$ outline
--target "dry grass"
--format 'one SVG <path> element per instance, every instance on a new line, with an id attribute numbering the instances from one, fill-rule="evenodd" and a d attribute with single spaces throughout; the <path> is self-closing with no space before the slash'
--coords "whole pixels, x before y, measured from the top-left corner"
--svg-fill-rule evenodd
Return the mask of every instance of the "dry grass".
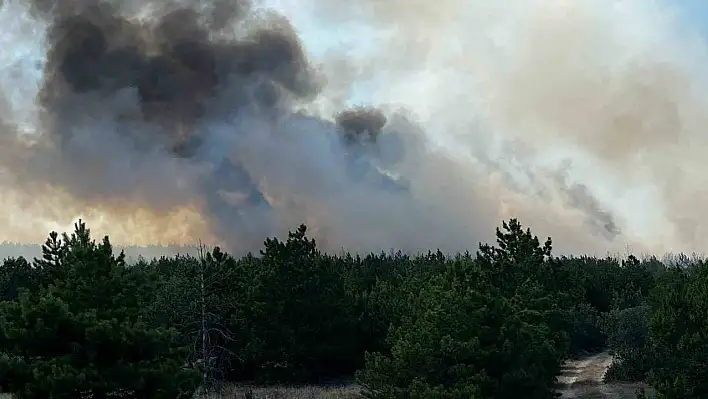
<path id="1" fill-rule="evenodd" d="M 360 399 L 359 390 L 356 386 L 350 385 L 351 386 L 328 387 L 309 386 L 301 387 L 281 387 L 253 388 L 253 399 Z M 245 399 L 248 388 L 233 386 L 225 389 L 222 393 L 204 395 L 199 399 Z M 13 399 L 13 396 L 9 394 L 0 394 L 0 399 Z"/>
<path id="2" fill-rule="evenodd" d="M 357 399 L 361 398 L 359 388 L 354 385 L 346 386 L 333 386 L 329 387 L 315 386 L 291 387 L 282 387 L 252 388 L 253 396 L 254 399 L 351 399 Z M 246 394 L 249 388 L 244 387 L 233 386 L 224 390 L 224 392 L 217 394 L 209 394 L 202 397 L 204 399 L 215 399 L 220 398 L 239 399 L 243 399 L 247 398 Z"/>
<path id="3" fill-rule="evenodd" d="M 356 386 L 336 387 L 325 387 L 310 386 L 306 387 L 281 387 L 253 388 L 253 399 L 360 399 L 359 390 Z M 571 392 L 566 392 L 565 398 L 589 399 L 600 398 L 625 399 L 635 399 L 634 392 L 640 386 L 647 388 L 646 384 L 616 384 L 600 385 L 584 384 L 580 383 L 571 387 Z M 205 395 L 200 399 L 246 399 L 246 388 L 233 386 L 227 389 L 222 394 L 211 394 Z M 13 395 L 5 394 L 0 394 L 0 399 L 13 399 Z M 648 392 L 652 392 L 649 387 Z"/>
<path id="4" fill-rule="evenodd" d="M 566 362 L 559 380 L 560 384 L 559 390 L 564 398 L 587 399 L 600 398 L 623 399 L 635 399 L 634 393 L 639 386 L 646 387 L 649 394 L 652 390 L 644 384 L 635 384 L 619 383 L 603 384 L 602 379 L 604 374 L 612 359 L 607 353 L 601 353 L 581 359 L 573 360 Z M 339 385 L 289 387 L 285 386 L 275 387 L 254 387 L 231 385 L 224 388 L 221 393 L 214 393 L 203 395 L 198 399 L 215 399 L 219 398 L 238 399 L 250 398 L 255 399 L 361 399 L 360 390 L 355 384 L 350 384 L 345 381 L 339 381 Z M 12 399 L 11 395 L 0 394 L 0 399 Z M 249 397 L 246 393 L 252 390 L 253 395 Z"/>
<path id="5" fill-rule="evenodd" d="M 636 399 L 635 391 L 640 387 L 644 387 L 647 393 L 651 395 L 653 391 L 648 385 L 641 383 L 609 383 L 611 384 L 587 385 L 576 385 L 572 387 L 572 393 L 565 397 L 580 399 L 600 399 L 604 398 L 617 399 Z"/>

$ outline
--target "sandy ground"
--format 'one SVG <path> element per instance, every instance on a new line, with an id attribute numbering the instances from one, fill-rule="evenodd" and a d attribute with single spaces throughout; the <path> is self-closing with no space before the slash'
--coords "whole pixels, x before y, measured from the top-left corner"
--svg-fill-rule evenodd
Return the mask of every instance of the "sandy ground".
<path id="1" fill-rule="evenodd" d="M 613 361 L 612 357 L 607 351 L 577 360 L 569 360 L 563 367 L 558 380 L 560 384 L 568 386 L 581 383 L 601 383 L 607 370 Z"/>
<path id="2" fill-rule="evenodd" d="M 635 399 L 635 391 L 641 384 L 614 383 L 606 384 L 602 382 L 604 376 L 612 361 L 612 356 L 605 352 L 579 359 L 566 361 L 558 380 L 561 398 L 592 399 Z M 358 387 L 351 385 L 346 386 L 318 387 L 281 387 L 259 388 L 253 390 L 253 399 L 284 399 L 288 398 L 301 399 L 352 399 L 359 398 Z M 247 398 L 243 389 L 234 387 L 221 394 L 206 395 L 202 398 Z M 0 399 L 12 397 L 0 394 Z"/>
<path id="3" fill-rule="evenodd" d="M 558 379 L 560 387 L 561 398 L 580 398 L 588 399 L 595 398 L 626 399 L 635 398 L 635 391 L 641 386 L 647 387 L 646 385 L 633 383 L 613 383 L 607 384 L 603 383 L 603 379 L 606 372 L 612 362 L 612 357 L 608 352 L 604 352 L 576 360 L 570 360 L 566 362 Z"/>
<path id="4" fill-rule="evenodd" d="M 353 385 L 348 386 L 332 387 L 318 387 L 314 386 L 304 387 L 279 387 L 259 388 L 253 389 L 253 399 L 360 399 L 359 388 Z M 208 394 L 201 397 L 204 399 L 220 399 L 224 398 L 245 399 L 249 399 L 245 390 L 233 387 L 231 390 L 218 394 Z"/>
<path id="5" fill-rule="evenodd" d="M 616 383 L 606 384 L 602 381 L 606 372 L 613 360 L 611 354 L 604 352 L 576 360 L 570 360 L 566 362 L 559 377 L 559 390 L 564 398 L 589 399 L 594 398 L 627 399 L 635 399 L 635 390 L 640 386 L 636 384 L 622 384 Z M 357 389 L 353 386 L 343 387 L 319 388 L 315 387 L 289 388 L 262 388 L 254 391 L 254 398 L 281 398 L 346 399 L 361 398 L 357 394 Z M 244 398 L 245 395 L 237 390 L 234 398 Z M 233 396 L 206 396 L 210 398 L 232 397 Z"/>

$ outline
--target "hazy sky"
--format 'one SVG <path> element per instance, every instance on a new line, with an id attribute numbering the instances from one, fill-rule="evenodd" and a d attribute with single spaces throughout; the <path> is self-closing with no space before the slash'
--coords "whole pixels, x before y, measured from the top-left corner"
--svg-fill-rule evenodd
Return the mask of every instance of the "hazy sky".
<path id="1" fill-rule="evenodd" d="M 262 0 L 265 6 L 278 9 L 290 18 L 300 34 L 306 48 L 314 59 L 322 59 L 328 51 L 346 48 L 353 52 L 366 52 L 376 45 L 376 31 L 368 29 L 366 25 L 351 21 L 345 23 L 333 24 L 318 18 L 311 13 L 312 2 L 308 0 Z M 681 15 L 686 24 L 685 29 L 701 33 L 708 41 L 708 0 L 680 0 L 672 4 Z M 375 101 L 367 91 L 365 84 L 358 84 L 351 94 L 351 102 L 368 102 Z"/>
<path id="2" fill-rule="evenodd" d="M 550 163 L 558 162 L 567 157 L 574 159 L 574 168 L 568 171 L 569 178 L 588 187 L 596 198 L 614 213 L 621 215 L 625 219 L 623 229 L 641 237 L 639 241 L 656 242 L 663 240 L 657 234 L 657 227 L 665 222 L 657 209 L 664 206 L 654 199 L 654 187 L 650 185 L 627 186 L 623 178 L 614 179 L 612 165 L 598 165 L 585 153 L 572 154 L 573 149 L 559 144 L 550 149 L 544 160 Z M 377 45 L 376 34 L 364 26 L 349 21 L 338 24 L 327 24 L 313 15 L 312 7 L 318 0 L 271 0 L 266 3 L 279 9 L 291 18 L 299 32 L 308 51 L 316 58 L 324 58 L 329 51 L 346 48 L 351 52 L 365 52 Z M 691 39 L 703 41 L 699 46 L 708 46 L 708 0 L 685 0 L 670 2 L 658 1 L 661 11 L 670 8 L 677 13 L 678 24 L 670 24 L 671 28 L 657 26 L 655 36 L 666 32 L 679 37 L 683 32 Z M 378 102 L 375 94 L 367 89 L 366 79 L 359 79 L 348 95 L 353 102 Z M 464 157 L 469 150 L 467 146 L 459 146 L 443 131 L 430 133 L 430 137 Z M 645 19 L 650 13 L 640 16 L 634 22 L 626 14 L 616 21 L 630 25 L 627 29 L 644 34 L 649 30 L 650 19 Z M 688 45 L 677 46 L 683 61 L 698 65 L 692 57 L 702 57 L 702 51 L 695 51 Z M 628 1 L 628 8 L 635 7 L 643 2 Z M 694 228 L 703 229 L 702 222 L 695 222 Z M 669 53 L 664 44 L 658 44 L 663 52 Z M 654 0 L 648 0 L 644 4 L 652 4 Z M 611 2 L 602 2 L 605 8 Z M 514 15 L 513 9 L 509 8 L 509 14 Z M 656 21 L 664 22 L 660 16 Z M 507 5 L 515 3 L 499 2 Z M 692 168 L 687 164 L 686 169 Z"/>

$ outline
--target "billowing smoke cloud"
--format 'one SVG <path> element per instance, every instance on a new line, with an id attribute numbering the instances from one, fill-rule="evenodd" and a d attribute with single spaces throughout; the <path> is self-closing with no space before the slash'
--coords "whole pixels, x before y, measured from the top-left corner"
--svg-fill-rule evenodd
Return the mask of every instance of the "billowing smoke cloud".
<path id="1" fill-rule="evenodd" d="M 552 235 L 560 250 L 603 252 L 623 249 L 627 244 L 638 250 L 697 249 L 708 237 L 701 229 L 708 215 L 681 213 L 702 199 L 689 167 L 700 166 L 701 93 L 691 79 L 706 83 L 704 72 L 692 68 L 707 51 L 682 43 L 663 3 L 597 1 L 512 3 L 452 0 L 441 3 L 393 0 L 356 2 L 305 0 L 290 4 L 328 22 L 354 21 L 377 32 L 376 49 L 362 55 L 332 53 L 323 64 L 313 64 L 286 15 L 242 1 L 212 0 L 189 6 L 168 0 L 155 2 L 7 0 L 1 7 L 0 63 L 2 70 L 0 173 L 6 240 L 40 240 L 49 228 L 65 227 L 79 215 L 120 243 L 216 242 L 236 251 L 257 250 L 264 239 L 306 222 L 324 249 L 377 250 L 395 248 L 413 251 L 432 248 L 454 251 L 474 248 L 479 240 L 490 240 L 501 218 L 519 217 L 539 235 Z M 369 83 L 377 107 L 346 108 L 341 93 L 353 84 Z"/>
<path id="2" fill-rule="evenodd" d="M 313 101 L 324 83 L 307 59 L 292 26 L 281 16 L 246 4 L 202 3 L 198 9 L 176 4 L 143 4 L 137 9 L 125 4 L 90 0 L 79 2 L 6 3 L 6 14 L 12 7 L 44 30 L 38 91 L 25 105 L 36 109 L 28 124 L 34 131 L 25 135 L 12 105 L 5 116 L 3 165 L 8 183 L 21 201 L 33 200 L 37 208 L 50 203 L 47 219 L 70 219 L 81 213 L 103 217 L 108 231 L 138 243 L 156 239 L 217 242 L 235 250 L 256 250 L 267 236 L 281 234 L 302 222 L 309 223 L 325 248 L 338 249 L 343 247 L 376 249 L 382 245 L 414 250 L 438 246 L 439 234 L 455 230 L 454 224 L 426 209 L 426 203 L 413 199 L 409 187 L 383 170 L 399 164 L 407 151 L 399 136 L 409 130 L 404 117 L 390 118 L 381 111 L 364 107 L 346 110 L 325 118 L 296 110 L 298 106 Z M 456 246 L 468 245 L 463 225 L 458 223 Z M 177 213 L 192 210 L 192 220 L 180 220 Z M 6 82 L 9 87 L 21 82 Z"/>
<path id="3" fill-rule="evenodd" d="M 602 244 L 614 251 L 625 244 L 638 251 L 701 250 L 708 242 L 704 165 L 708 70 L 708 47 L 693 23 L 688 23 L 683 3 L 667 1 L 615 0 L 500 1 L 454 0 L 436 2 L 392 0 L 356 2 L 309 0 L 296 3 L 315 19 L 367 26 L 377 46 L 348 60 L 349 68 L 337 72 L 344 77 L 354 74 L 368 80 L 375 99 L 383 103 L 396 103 L 416 111 L 429 135 L 444 136 L 452 151 L 485 165 L 477 169 L 500 175 L 501 186 L 514 192 L 524 203 L 510 207 L 513 213 L 556 238 L 587 243 L 567 246 L 589 250 L 597 245 L 589 236 L 599 233 L 613 244 Z M 572 209 L 580 211 L 583 228 L 561 232 L 558 227 L 572 224 L 566 214 Z M 547 222 L 529 222 L 543 217 Z"/>

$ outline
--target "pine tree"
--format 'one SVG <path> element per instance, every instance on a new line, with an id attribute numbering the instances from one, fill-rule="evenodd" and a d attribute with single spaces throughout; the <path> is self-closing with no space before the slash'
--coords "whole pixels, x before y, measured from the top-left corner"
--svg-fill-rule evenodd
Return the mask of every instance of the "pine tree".
<path id="1" fill-rule="evenodd" d="M 112 247 L 107 236 L 99 245 L 91 239 L 89 230 L 80 220 L 71 236 L 64 234 L 60 241 L 54 232 L 44 249 L 44 260 L 37 266 L 54 271 L 51 282 L 34 294 L 24 291 L 20 293 L 19 301 L 0 302 L 0 386 L 20 398 L 76 398 L 89 394 L 94 398 L 104 398 L 119 394 L 123 397 L 174 398 L 192 394 L 199 382 L 199 373 L 183 366 L 187 348 L 175 346 L 176 330 L 150 327 L 141 318 L 139 294 L 134 290 L 143 288 L 128 276 L 132 272 L 125 267 L 124 253 L 114 256 Z"/>
<path id="2" fill-rule="evenodd" d="M 341 271 L 332 268 L 333 263 L 318 251 L 315 240 L 307 237 L 307 228 L 302 224 L 296 231 L 290 232 L 287 240 L 269 239 L 265 241 L 252 286 L 248 291 L 247 303 L 251 304 L 248 309 L 244 309 L 244 319 L 248 320 L 247 343 L 243 352 L 256 367 L 256 379 L 275 381 L 294 380 L 314 382 L 330 373 L 336 373 L 338 358 L 349 353 L 341 341 L 353 330 L 342 309 L 345 296 L 343 282 L 340 276 Z"/>
<path id="3" fill-rule="evenodd" d="M 24 257 L 17 258 L 9 258 L 5 260 L 0 268 L 0 301 L 12 300 L 16 300 L 19 295 L 20 288 L 26 288 L 33 292 L 38 289 L 40 282 L 40 276 L 37 269 L 33 267 Z"/>
<path id="4" fill-rule="evenodd" d="M 497 231 L 497 247 L 482 244 L 476 258 L 468 256 L 445 262 L 446 267 L 440 275 L 434 275 L 421 287 L 409 292 L 407 296 L 410 305 L 398 325 L 393 325 L 389 331 L 390 353 L 366 354 L 366 367 L 356 376 L 369 398 L 437 398 L 443 399 L 481 398 L 530 398 L 545 399 L 555 397 L 554 385 L 565 350 L 565 342 L 562 329 L 564 316 L 554 295 L 547 289 L 555 282 L 545 275 L 550 267 L 546 262 L 551 255 L 551 240 L 547 240 L 543 246 L 529 230 L 524 231 L 515 219 L 503 224 L 504 231 Z"/>

